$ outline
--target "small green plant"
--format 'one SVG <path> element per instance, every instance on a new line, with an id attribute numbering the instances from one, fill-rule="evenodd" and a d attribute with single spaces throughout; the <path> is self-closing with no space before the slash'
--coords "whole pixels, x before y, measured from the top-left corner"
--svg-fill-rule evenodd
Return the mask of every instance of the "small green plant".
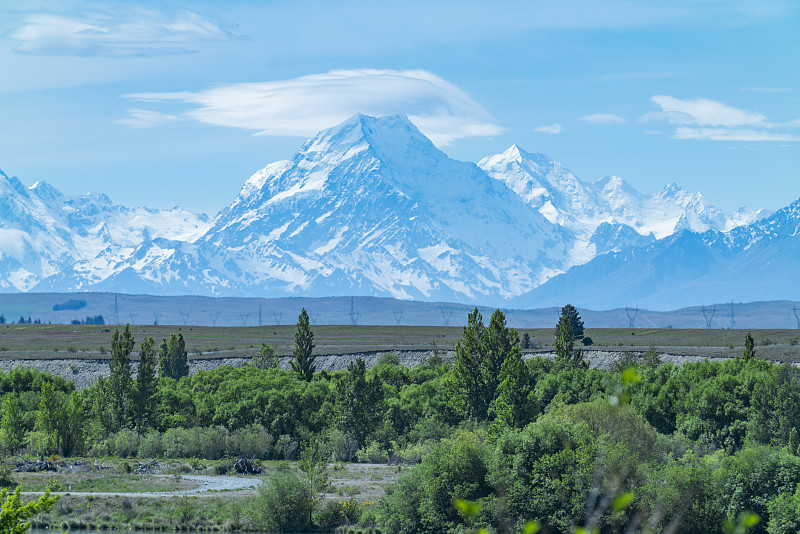
<path id="1" fill-rule="evenodd" d="M 46 487 L 48 492 L 59 492 L 65 490 L 63 485 L 58 477 L 54 477 L 47 481 Z"/>
<path id="2" fill-rule="evenodd" d="M 789 339 L 789 344 L 793 346 L 800 344 L 800 337 L 793 337 Z"/>
<path id="3" fill-rule="evenodd" d="M 24 504 L 20 496 L 21 487 L 18 486 L 13 494 L 9 495 L 6 489 L 0 490 L 0 525 L 2 525 L 2 532 L 6 532 L 16 534 L 24 534 L 31 525 L 29 520 L 38 513 L 42 513 L 47 511 L 59 500 L 59 496 L 54 497 L 50 497 L 49 492 L 47 492 L 37 500 Z"/>
<path id="4" fill-rule="evenodd" d="M 77 351 L 77 350 L 74 346 L 71 346 L 67 347 L 67 352 L 72 353 L 76 353 Z"/>
<path id="5" fill-rule="evenodd" d="M 182 525 L 186 525 L 191 522 L 194 516 L 195 511 L 194 506 L 191 499 L 187 497 L 181 497 L 179 500 L 176 508 L 178 521 Z"/>
<path id="6" fill-rule="evenodd" d="M 258 355 L 252 358 L 251 363 L 252 366 L 258 369 L 273 369 L 278 368 L 279 364 L 278 356 L 275 350 L 275 347 L 263 342 Z"/>
<path id="7" fill-rule="evenodd" d="M 16 485 L 13 475 L 9 467 L 4 464 L 6 463 L 0 463 L 0 487 L 12 487 Z"/>

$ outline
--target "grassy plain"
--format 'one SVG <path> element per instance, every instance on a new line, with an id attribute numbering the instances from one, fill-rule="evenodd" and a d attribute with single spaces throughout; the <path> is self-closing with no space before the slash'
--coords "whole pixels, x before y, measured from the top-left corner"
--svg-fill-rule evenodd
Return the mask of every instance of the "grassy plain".
<path id="1" fill-rule="evenodd" d="M 107 359 L 115 326 L 69 325 L 34 325 L 0 324 L 0 359 L 15 359 L 82 358 Z M 317 354 L 342 354 L 391 351 L 452 350 L 463 332 L 461 327 L 429 326 L 340 326 L 322 325 L 313 327 Z M 183 333 L 190 358 L 253 357 L 263 342 L 275 346 L 280 356 L 290 355 L 294 344 L 295 325 L 248 327 L 165 326 L 148 326 L 136 325 L 131 327 L 137 344 L 146 337 L 154 337 L 157 341 L 174 333 Z M 646 350 L 652 345 L 665 352 L 690 355 L 714 355 L 730 357 L 740 353 L 748 329 L 714 329 L 596 328 L 585 332 L 593 341 L 592 350 Z M 752 331 L 758 347 L 758 354 L 768 359 L 800 361 L 800 329 L 764 329 Z M 552 350 L 553 330 L 549 329 L 519 329 L 520 336 L 528 332 L 534 350 Z"/>

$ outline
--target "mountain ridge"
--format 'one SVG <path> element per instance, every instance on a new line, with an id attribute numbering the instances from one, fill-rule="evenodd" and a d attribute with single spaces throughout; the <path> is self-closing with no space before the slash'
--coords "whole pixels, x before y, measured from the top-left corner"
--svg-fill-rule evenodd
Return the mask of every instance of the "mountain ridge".
<path id="1" fill-rule="evenodd" d="M 237 198 L 212 218 L 177 208 L 162 210 L 117 206 L 102 193 L 69 198 L 42 180 L 28 187 L 0 172 L 0 274 L 0 291 L 117 291 L 168 294 L 188 293 L 225 296 L 255 295 L 265 297 L 359 295 L 504 305 L 530 294 L 547 281 L 606 255 L 645 249 L 683 232 L 722 232 L 752 226 L 767 214 L 760 209 L 725 214 L 701 195 L 670 184 L 654 195 L 643 195 L 619 177 L 609 176 L 590 183 L 580 180 L 562 164 L 545 155 L 528 152 L 517 145 L 475 163 L 455 161 L 439 150 L 405 116 L 377 117 L 357 115 L 310 138 L 291 159 L 269 164 L 246 180 Z"/>

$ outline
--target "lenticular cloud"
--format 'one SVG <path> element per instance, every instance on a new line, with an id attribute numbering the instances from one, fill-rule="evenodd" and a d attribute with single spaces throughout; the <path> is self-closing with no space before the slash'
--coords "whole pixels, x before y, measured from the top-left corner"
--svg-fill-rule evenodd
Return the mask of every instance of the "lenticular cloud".
<path id="1" fill-rule="evenodd" d="M 196 106 L 183 113 L 185 117 L 209 124 L 254 130 L 258 135 L 307 136 L 338 123 L 357 113 L 381 116 L 405 114 L 437 145 L 444 146 L 458 138 L 495 135 L 502 131 L 486 110 L 455 85 L 427 71 L 413 70 L 405 71 L 365 69 L 361 70 L 342 70 L 299 77 L 290 80 L 222 85 L 195 92 L 141 93 L 124 95 L 131 99 L 144 102 L 188 104 Z"/>

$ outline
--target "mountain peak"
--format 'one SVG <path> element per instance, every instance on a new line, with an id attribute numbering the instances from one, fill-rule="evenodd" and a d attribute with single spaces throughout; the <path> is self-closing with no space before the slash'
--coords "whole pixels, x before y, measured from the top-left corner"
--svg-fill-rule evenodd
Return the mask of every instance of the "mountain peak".
<path id="1" fill-rule="evenodd" d="M 517 144 L 515 143 L 500 155 L 506 159 L 513 160 L 523 159 L 528 155 L 527 151 L 526 151 Z"/>
<path id="2" fill-rule="evenodd" d="M 61 200 L 64 196 L 62 192 L 50 184 L 42 180 L 40 180 L 33 184 L 28 189 L 41 199 L 47 203 L 55 202 Z"/>

